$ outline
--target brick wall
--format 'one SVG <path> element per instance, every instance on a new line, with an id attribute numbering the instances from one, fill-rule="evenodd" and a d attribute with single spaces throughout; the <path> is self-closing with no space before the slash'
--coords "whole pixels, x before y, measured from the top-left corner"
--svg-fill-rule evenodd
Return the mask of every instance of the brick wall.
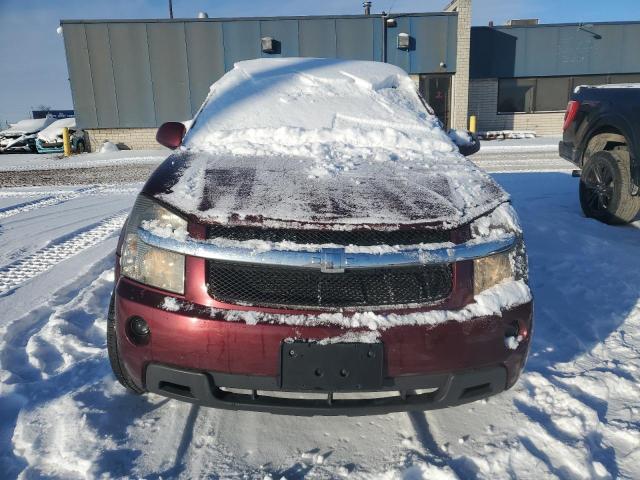
<path id="1" fill-rule="evenodd" d="M 458 129 L 468 129 L 469 81 L 470 43 L 472 4 L 471 0 L 453 0 L 445 9 L 445 11 L 458 13 L 457 41 L 456 58 L 456 72 L 452 78 L 451 109 L 451 127 Z"/>
<path id="2" fill-rule="evenodd" d="M 89 129 L 85 130 L 86 138 L 88 138 L 88 147 L 90 151 L 98 151 L 106 139 L 117 145 L 122 149 L 143 150 L 141 149 L 159 149 L 163 148 L 155 139 L 157 128 L 115 128 L 113 129 Z"/>
<path id="3" fill-rule="evenodd" d="M 498 88 L 498 79 L 475 79 L 470 81 L 469 96 L 469 115 L 477 115 L 478 131 L 503 130 L 522 130 L 535 131 L 537 135 L 561 135 L 564 112 L 533 113 L 497 114 Z"/>

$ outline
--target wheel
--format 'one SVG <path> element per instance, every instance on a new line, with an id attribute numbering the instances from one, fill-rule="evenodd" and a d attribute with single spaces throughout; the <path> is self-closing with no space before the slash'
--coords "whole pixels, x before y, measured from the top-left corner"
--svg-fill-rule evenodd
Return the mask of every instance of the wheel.
<path id="1" fill-rule="evenodd" d="M 85 152 L 85 146 L 84 141 L 79 141 L 76 146 L 75 152 L 79 154 L 81 154 Z"/>
<path id="2" fill-rule="evenodd" d="M 112 294 L 109 307 L 107 322 L 107 347 L 110 364 L 114 374 L 119 383 L 132 393 L 139 394 L 145 393 L 146 392 L 135 385 L 120 362 L 117 345 L 116 323 L 115 312 L 115 303 L 114 294 Z"/>
<path id="3" fill-rule="evenodd" d="M 608 224 L 623 224 L 631 222 L 636 216 L 640 210 L 640 197 L 630 195 L 630 158 L 627 150 L 615 150 L 613 151 L 600 151 L 593 154 L 586 162 L 582 170 L 579 191 L 580 201 L 583 212 L 588 217 L 594 218 Z"/>

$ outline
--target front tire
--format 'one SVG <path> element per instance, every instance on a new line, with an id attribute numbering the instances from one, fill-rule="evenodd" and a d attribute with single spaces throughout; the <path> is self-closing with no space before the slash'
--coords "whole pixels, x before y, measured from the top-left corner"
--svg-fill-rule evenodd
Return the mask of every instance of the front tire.
<path id="1" fill-rule="evenodd" d="M 117 346 L 116 320 L 115 315 L 115 297 L 112 292 L 109 308 L 107 322 L 107 346 L 109 359 L 112 370 L 118 382 L 130 392 L 138 395 L 146 392 L 137 386 L 129 376 L 121 363 Z"/>
<path id="2" fill-rule="evenodd" d="M 615 150 L 613 151 L 599 151 L 588 158 L 582 170 L 579 191 L 580 202 L 583 212 L 587 217 L 594 218 L 605 223 L 614 225 L 625 224 L 634 220 L 640 210 L 640 196 L 631 196 L 630 159 L 628 151 L 624 150 Z"/>

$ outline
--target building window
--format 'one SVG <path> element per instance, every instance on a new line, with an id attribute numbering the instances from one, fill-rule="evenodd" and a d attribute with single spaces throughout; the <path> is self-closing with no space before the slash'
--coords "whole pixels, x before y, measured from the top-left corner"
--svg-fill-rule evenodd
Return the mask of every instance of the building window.
<path id="1" fill-rule="evenodd" d="M 570 77 L 550 77 L 548 78 L 540 78 L 536 79 L 535 99 L 533 111 L 565 111 L 570 93 Z"/>
<path id="2" fill-rule="evenodd" d="M 498 88 L 498 102 L 497 109 L 498 113 L 524 113 L 564 111 L 570 96 L 576 87 L 583 85 L 595 85 L 611 83 L 640 83 L 640 74 L 614 74 L 610 75 L 594 75 L 551 77 L 509 78 L 499 79 Z"/>
<path id="3" fill-rule="evenodd" d="M 525 78 L 517 78 L 513 79 L 500 79 L 498 91 L 498 112 L 502 113 L 507 112 L 529 112 L 533 110 L 533 101 L 535 86 L 535 79 Z"/>

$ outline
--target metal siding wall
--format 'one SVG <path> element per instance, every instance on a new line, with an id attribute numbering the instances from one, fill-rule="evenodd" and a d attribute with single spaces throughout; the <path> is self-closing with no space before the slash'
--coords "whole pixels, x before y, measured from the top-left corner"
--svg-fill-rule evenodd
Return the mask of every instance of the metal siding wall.
<path id="1" fill-rule="evenodd" d="M 71 89 L 77 124 L 84 128 L 88 128 L 97 126 L 97 120 L 90 61 L 84 25 L 78 24 L 69 24 L 64 26 L 63 31 L 68 68 L 71 84 Z"/>
<path id="2" fill-rule="evenodd" d="M 260 38 L 270 36 L 280 43 L 281 52 L 272 54 L 261 52 L 262 57 L 295 57 L 299 56 L 298 32 L 298 20 L 266 20 L 260 22 Z"/>
<path id="3" fill-rule="evenodd" d="M 117 106 L 119 114 L 120 127 L 153 127 L 157 125 L 155 114 L 151 75 L 150 68 L 146 24 L 114 23 L 109 25 L 109 32 L 113 63 L 113 67 L 117 97 Z"/>
<path id="4" fill-rule="evenodd" d="M 410 72 L 410 51 L 397 49 L 397 38 L 399 33 L 406 33 L 411 35 L 410 20 L 408 17 L 401 17 L 396 20 L 398 26 L 387 29 L 387 62 L 404 69 L 405 71 Z"/>
<path id="5" fill-rule="evenodd" d="M 602 37 L 597 39 L 587 32 L 578 29 L 578 25 L 559 25 L 530 27 L 498 28 L 476 27 L 472 30 L 473 34 L 471 63 L 472 67 L 472 78 L 483 78 L 601 74 L 614 73 L 640 73 L 640 55 L 636 52 L 640 41 L 640 24 L 595 24 L 587 29 Z"/>
<path id="6" fill-rule="evenodd" d="M 97 125 L 104 127 L 111 127 L 119 125 L 115 85 L 111 57 L 109 34 L 107 25 L 101 24 L 87 24 L 85 27 L 90 64 L 92 72 L 94 101 L 96 109 Z"/>
<path id="7" fill-rule="evenodd" d="M 225 58 L 225 70 L 228 71 L 233 68 L 234 63 L 244 60 L 255 59 L 261 57 L 260 41 L 260 25 L 258 21 L 231 21 L 223 23 L 223 27 Z"/>
<path id="8" fill-rule="evenodd" d="M 225 74 L 225 67 L 222 24 L 217 22 L 187 22 L 185 26 L 185 34 L 187 46 L 187 54 L 189 69 L 189 83 L 191 110 L 191 116 L 195 115 L 208 94 L 211 85 Z"/>
<path id="9" fill-rule="evenodd" d="M 373 25 L 373 43 L 374 61 L 382 61 L 383 30 L 382 20 L 378 18 L 372 19 Z"/>
<path id="10" fill-rule="evenodd" d="M 149 54 L 155 110 L 156 125 L 159 125 L 167 121 L 180 121 L 187 120 L 192 117 L 191 112 L 189 82 L 189 69 L 187 57 L 184 23 L 156 23 L 147 25 L 147 31 L 149 47 Z"/>
<path id="11" fill-rule="evenodd" d="M 86 128 L 155 127 L 167 120 L 180 120 L 193 117 L 208 93 L 210 85 L 216 81 L 238 61 L 269 55 L 261 53 L 260 38 L 269 34 L 281 43 L 280 56 L 292 56 L 382 60 L 382 19 L 378 17 L 351 18 L 324 18 L 165 22 L 159 21 L 87 23 L 64 22 L 64 38 L 73 97 L 78 123 Z M 388 48 L 388 61 L 412 73 L 426 73 L 455 70 L 455 47 L 457 17 L 448 15 L 398 17 L 398 27 L 389 29 Z M 399 32 L 409 33 L 417 44 L 411 52 L 397 50 L 396 39 Z M 439 67 L 440 60 L 447 63 L 445 70 Z"/>
<path id="12" fill-rule="evenodd" d="M 441 21 L 441 17 L 410 17 L 411 36 L 415 40 L 416 46 L 415 50 L 410 51 L 410 73 L 435 72 L 445 70 L 438 65 L 442 62 L 448 64 L 446 43 L 447 39 L 448 22 Z"/>
<path id="13" fill-rule="evenodd" d="M 447 28 L 446 51 L 447 61 L 446 70 L 450 72 L 455 72 L 457 68 L 457 52 L 458 30 L 458 16 L 447 16 Z"/>
<path id="14" fill-rule="evenodd" d="M 336 19 L 335 24 L 337 52 L 336 53 L 338 58 L 360 60 L 374 60 L 374 27 L 373 23 L 376 21 L 380 22 L 381 20 L 377 18 L 364 18 L 360 19 Z"/>
<path id="15" fill-rule="evenodd" d="M 335 19 L 306 19 L 304 20 L 299 20 L 299 45 L 300 56 L 305 57 L 336 58 L 336 40 Z"/>

